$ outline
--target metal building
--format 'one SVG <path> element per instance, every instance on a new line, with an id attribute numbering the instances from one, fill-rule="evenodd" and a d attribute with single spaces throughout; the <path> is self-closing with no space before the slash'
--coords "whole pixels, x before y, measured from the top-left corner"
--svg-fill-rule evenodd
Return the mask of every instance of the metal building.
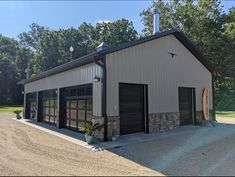
<path id="1" fill-rule="evenodd" d="M 179 126 L 190 124 L 195 125 L 199 125 L 206 120 L 212 119 L 214 110 L 213 101 L 213 69 L 209 63 L 195 45 L 181 32 L 177 30 L 163 31 L 136 41 L 121 45 L 110 49 L 104 42 L 96 52 L 59 66 L 21 82 L 24 86 L 25 100 L 25 118 L 32 118 L 38 121 L 44 121 L 55 125 L 59 128 L 65 127 L 73 130 L 80 131 L 80 123 L 86 120 L 90 120 L 104 124 L 103 130 L 96 132 L 96 136 L 101 139 L 106 140 L 115 135 L 121 135 L 140 132 L 150 133 L 154 132 L 170 130 Z M 204 89 L 208 91 L 206 101 L 203 98 Z M 210 111 L 210 116 L 206 116 L 205 111 L 205 106 L 207 106 L 207 111 Z"/>

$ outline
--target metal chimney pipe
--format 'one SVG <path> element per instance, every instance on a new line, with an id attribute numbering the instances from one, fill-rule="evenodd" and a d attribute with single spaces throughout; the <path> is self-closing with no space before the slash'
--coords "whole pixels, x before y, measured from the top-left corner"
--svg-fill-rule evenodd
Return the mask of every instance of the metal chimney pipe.
<path id="1" fill-rule="evenodd" d="M 153 14 L 154 12 L 153 25 L 153 34 L 155 34 L 159 32 L 160 32 L 160 9 L 154 9 Z"/>

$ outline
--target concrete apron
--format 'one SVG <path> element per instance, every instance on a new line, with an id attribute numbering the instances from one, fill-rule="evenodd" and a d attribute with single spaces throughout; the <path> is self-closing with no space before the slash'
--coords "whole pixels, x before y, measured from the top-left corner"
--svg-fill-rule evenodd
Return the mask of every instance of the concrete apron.
<path id="1" fill-rule="evenodd" d="M 179 127 L 173 130 L 165 132 L 160 132 L 148 134 L 142 133 L 138 133 L 120 136 L 116 141 L 101 142 L 97 141 L 93 145 L 89 145 L 85 142 L 84 135 L 81 133 L 64 128 L 59 129 L 55 126 L 44 122 L 37 122 L 33 120 L 29 119 L 22 119 L 18 120 L 15 118 L 13 118 L 14 120 L 19 122 L 30 126 L 36 128 L 40 130 L 56 136 L 59 137 L 76 144 L 94 151 L 100 151 L 105 149 L 116 148 L 132 144 L 140 143 L 154 140 L 158 140 L 172 136 L 183 134 L 188 132 L 189 131 L 194 131 L 194 130 L 203 128 L 204 127 L 190 125 Z"/>

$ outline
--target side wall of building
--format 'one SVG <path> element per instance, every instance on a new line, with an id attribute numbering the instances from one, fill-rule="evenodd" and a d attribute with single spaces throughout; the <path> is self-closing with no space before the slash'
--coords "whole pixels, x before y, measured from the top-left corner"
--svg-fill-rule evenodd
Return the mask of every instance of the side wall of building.
<path id="1" fill-rule="evenodd" d="M 91 64 L 86 65 L 76 68 L 57 74 L 48 77 L 32 82 L 25 84 L 25 93 L 28 93 L 41 91 L 53 89 L 58 89 L 73 86 L 82 85 L 92 83 L 93 89 L 93 115 L 96 116 L 101 116 L 101 82 L 93 82 L 93 80 L 95 76 L 102 77 L 102 69 L 97 65 L 93 63 Z"/>
<path id="2" fill-rule="evenodd" d="M 186 49 L 185 46 L 172 35 L 163 37 L 138 45 L 106 55 L 107 56 L 107 114 L 111 117 L 119 117 L 119 83 L 125 83 L 148 84 L 148 103 L 150 119 L 158 117 L 157 122 L 162 121 L 159 119 L 174 121 L 174 124 L 178 125 L 179 110 L 178 87 L 192 87 L 196 89 L 196 109 L 199 113 L 202 109 L 202 90 L 207 87 L 209 90 L 210 109 L 213 109 L 212 96 L 212 74 L 207 70 L 205 66 L 200 63 L 191 52 Z M 177 54 L 173 57 L 168 53 L 174 53 Z M 160 115 L 164 112 L 164 116 Z M 149 120 L 150 124 L 151 120 Z"/>

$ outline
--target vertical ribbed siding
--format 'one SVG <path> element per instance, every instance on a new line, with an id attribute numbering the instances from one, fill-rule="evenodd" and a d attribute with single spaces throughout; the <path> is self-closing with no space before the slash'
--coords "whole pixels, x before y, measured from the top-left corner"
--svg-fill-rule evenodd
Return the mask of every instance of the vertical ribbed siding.
<path id="1" fill-rule="evenodd" d="M 115 116 L 119 115 L 119 98 L 118 83 L 129 83 L 148 84 L 149 102 L 149 113 L 168 112 L 178 112 L 179 107 L 178 104 L 178 87 L 192 87 L 196 88 L 196 109 L 201 111 L 201 96 L 203 87 L 208 87 L 210 92 L 210 100 L 212 99 L 211 73 L 176 39 L 173 35 L 171 35 L 151 41 L 119 51 L 107 55 L 107 111 L 109 116 Z M 170 52 L 178 54 L 173 58 L 167 53 Z M 210 102 L 210 108 L 212 108 L 212 100 Z"/>
<path id="2" fill-rule="evenodd" d="M 60 73 L 41 79 L 27 84 L 25 84 L 25 91 L 26 93 L 31 92 L 46 90 L 66 87 L 80 85 L 90 83 L 94 82 L 93 81 L 94 76 L 101 76 L 101 69 L 98 65 L 94 64 L 88 64 L 90 65 L 86 65 L 76 68 Z"/>
<path id="3" fill-rule="evenodd" d="M 60 73 L 51 76 L 32 82 L 25 85 L 25 92 L 27 93 L 32 92 L 36 92 L 45 90 L 62 88 L 67 87 L 81 85 L 91 83 L 93 83 L 93 109 L 93 115 L 96 116 L 101 116 L 101 82 L 97 83 L 94 83 L 93 82 L 93 78 L 96 76 L 102 77 L 102 70 L 98 65 L 94 64 L 89 64 Z"/>
<path id="4" fill-rule="evenodd" d="M 94 82 L 93 85 L 93 115 L 96 116 L 102 116 L 102 83 L 100 82 Z"/>

